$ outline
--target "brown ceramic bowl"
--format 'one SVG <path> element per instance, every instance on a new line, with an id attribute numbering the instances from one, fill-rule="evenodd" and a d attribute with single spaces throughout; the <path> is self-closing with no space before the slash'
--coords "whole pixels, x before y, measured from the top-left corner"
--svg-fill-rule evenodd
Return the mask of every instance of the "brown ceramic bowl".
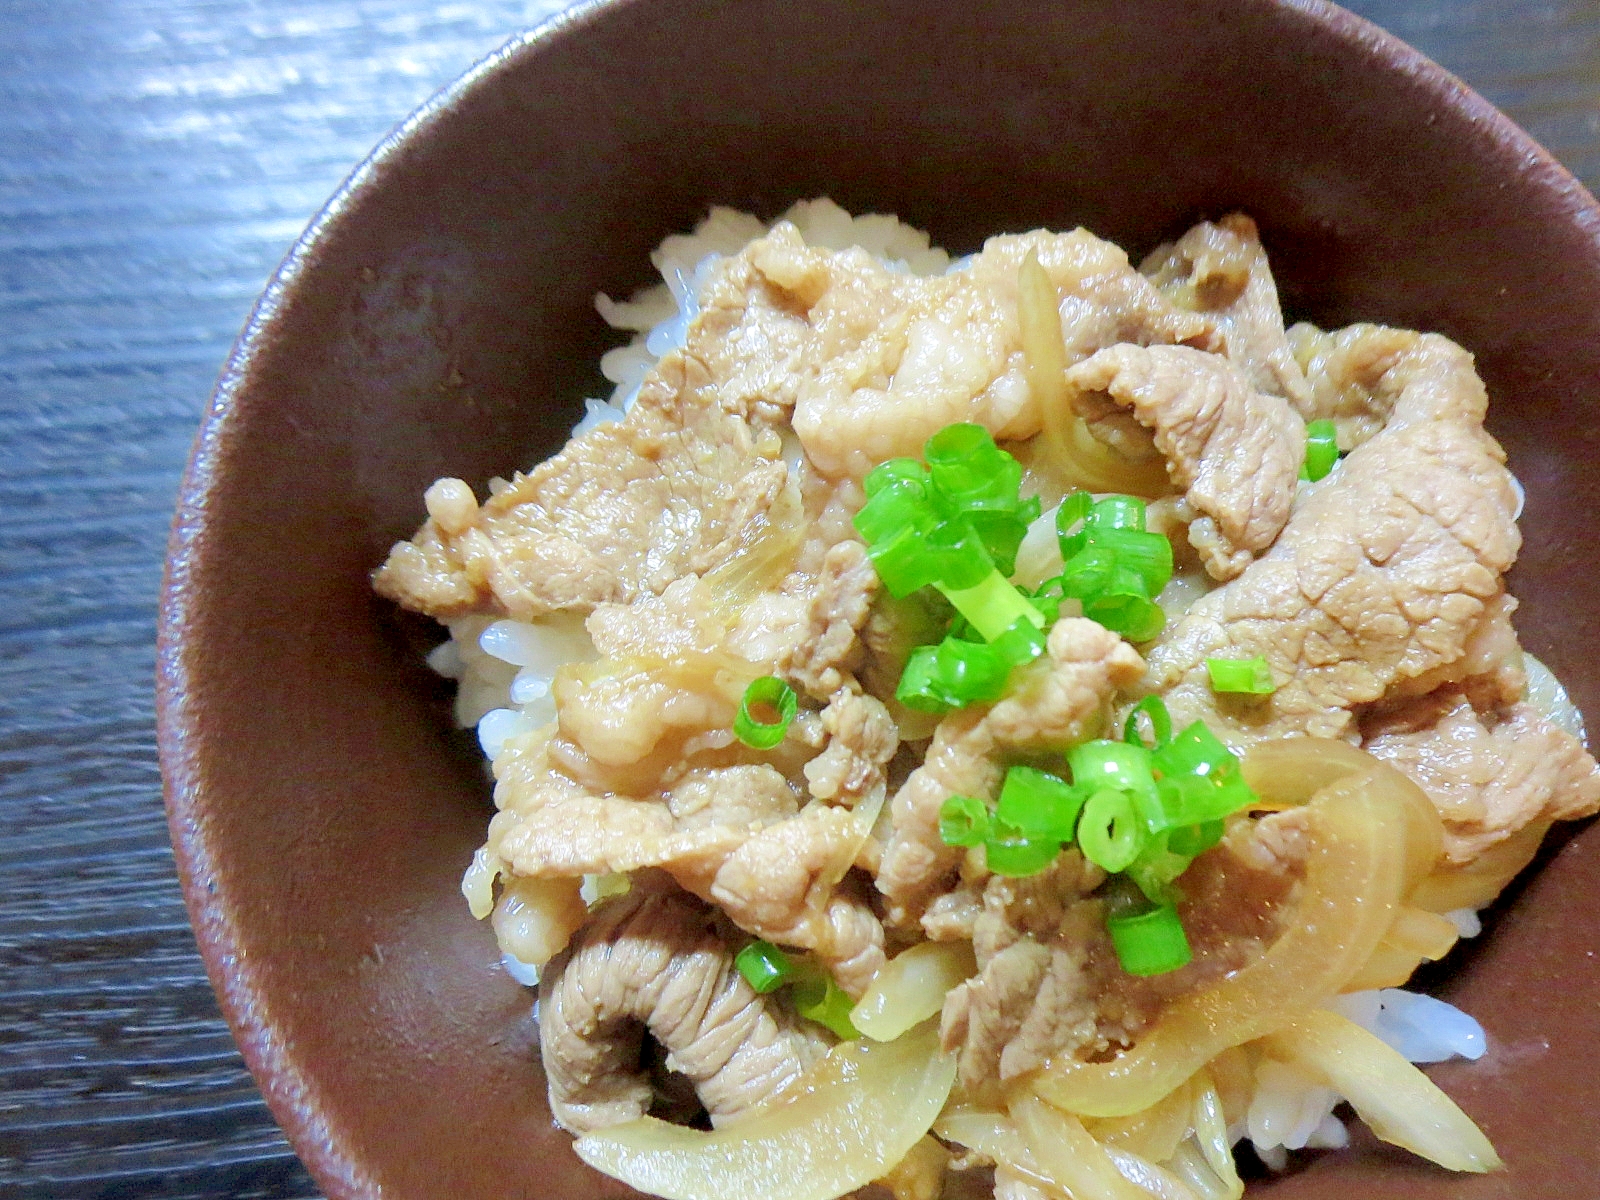
<path id="1" fill-rule="evenodd" d="M 1476 351 L 1495 400 L 1491 422 L 1527 487 L 1526 544 L 1514 581 L 1525 643 L 1554 666 L 1589 713 L 1600 716 L 1599 613 L 1589 575 L 1600 552 L 1600 426 L 1590 402 L 1600 370 L 1600 209 L 1566 172 L 1477 95 L 1373 26 L 1319 0 L 990 0 L 978 6 L 903 0 L 619 0 L 585 7 L 506 47 L 400 129 L 331 202 L 271 284 L 222 376 L 183 491 L 171 548 L 160 648 L 161 746 L 174 839 L 200 947 L 246 1058 L 296 1148 L 331 1197 L 400 1200 L 615 1197 L 624 1189 L 586 1171 L 548 1117 L 526 992 L 501 972 L 491 931 L 469 918 L 457 882 L 485 828 L 489 790 L 472 746 L 451 730 L 444 690 L 420 662 L 418 631 L 370 593 L 367 574 L 422 518 L 421 491 L 444 473 L 478 481 L 553 451 L 575 418 L 611 334 L 592 312 L 591 296 L 644 283 L 650 247 L 718 201 L 772 214 L 797 198 L 827 193 L 851 209 L 893 211 L 960 251 L 995 231 L 1083 224 L 1139 253 L 1200 217 L 1243 207 L 1259 218 L 1290 312 L 1330 325 L 1362 318 L 1445 332 Z M 1600 833 L 1567 834 L 1442 980 L 1442 991 L 1487 1026 L 1489 1057 L 1432 1073 L 1489 1132 L 1509 1166 L 1490 1178 L 1457 1178 L 1367 1141 L 1267 1185 L 1273 1197 L 1559 1197 L 1600 1178 L 1600 961 L 1590 897 L 1600 890 Z"/>

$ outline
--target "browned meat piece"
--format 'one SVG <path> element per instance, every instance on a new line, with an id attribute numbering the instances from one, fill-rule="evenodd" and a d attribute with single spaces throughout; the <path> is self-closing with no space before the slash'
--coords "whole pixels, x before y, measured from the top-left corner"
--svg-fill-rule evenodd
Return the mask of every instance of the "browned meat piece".
<path id="1" fill-rule="evenodd" d="M 1449 690 L 1415 700 L 1387 713 L 1382 723 L 1364 724 L 1364 749 L 1396 766 L 1423 787 L 1444 818 L 1446 858 L 1453 863 L 1466 863 L 1527 825 L 1586 816 L 1600 809 L 1600 768 L 1574 735 L 1552 724 L 1542 712 L 1528 703 L 1516 703 L 1502 714 L 1483 716 L 1461 693 Z"/>
<path id="2" fill-rule="evenodd" d="M 1481 428 L 1485 396 L 1467 355 L 1444 339 L 1428 336 L 1394 370 L 1392 415 L 1388 428 L 1353 451 L 1326 481 L 1304 490 L 1293 517 L 1271 550 L 1235 580 L 1201 598 L 1150 652 L 1146 686 L 1164 693 L 1176 723 L 1203 719 L 1237 749 L 1261 738 L 1301 733 L 1339 738 L 1353 736 L 1353 708 L 1382 699 L 1398 686 L 1461 661 L 1481 623 L 1502 595 L 1501 578 L 1521 544 L 1512 517 L 1517 500 L 1499 447 Z M 1204 659 L 1245 657 L 1265 655 L 1278 686 L 1275 695 L 1260 699 L 1212 695 Z"/>
<path id="3" fill-rule="evenodd" d="M 764 242 L 718 264 L 701 297 L 701 315 L 690 325 L 684 349 L 666 354 L 647 376 L 629 416 L 574 439 L 563 450 L 477 507 L 466 485 L 455 480 L 431 493 L 430 518 L 410 543 L 398 543 L 373 579 L 379 593 L 440 619 L 476 611 L 529 619 L 557 609 L 580 609 L 660 593 L 673 578 L 711 571 L 762 531 L 788 477 L 774 423 L 786 415 L 800 383 L 817 372 L 816 336 L 786 290 L 771 283 L 755 264 L 762 258 Z M 799 241 L 790 226 L 778 239 Z"/>
<path id="4" fill-rule="evenodd" d="M 1011 692 L 991 706 L 975 705 L 952 714 L 941 721 L 925 759 L 895 795 L 891 808 L 892 826 L 878 874 L 877 886 L 887 899 L 891 924 L 916 922 L 929 901 L 950 884 L 964 852 L 944 844 L 938 834 L 939 809 L 951 794 L 989 797 L 998 787 L 1009 753 L 1070 746 L 1098 733 L 1113 693 L 1138 678 L 1143 662 L 1130 646 L 1095 622 L 1073 617 L 1058 622 L 1049 634 L 1046 656 L 1015 674 Z"/>
<path id="5" fill-rule="evenodd" d="M 801 807 L 798 789 L 773 764 L 737 762 L 730 735 L 718 738 L 703 732 L 663 753 L 656 742 L 636 741 L 627 753 L 647 756 L 632 762 L 617 749 L 643 719 L 590 730 L 585 714 L 612 712 L 635 701 L 694 718 L 686 728 L 726 733 L 732 704 L 720 722 L 702 726 L 697 694 L 657 680 L 666 699 L 653 695 L 650 675 L 620 683 L 615 697 L 606 689 L 575 690 L 561 706 L 561 728 L 527 735 L 508 744 L 496 761 L 498 813 L 489 829 L 488 856 L 524 876 L 595 874 L 661 867 L 687 889 L 719 904 L 734 922 L 756 936 L 814 951 L 848 991 L 859 992 L 882 961 L 882 930 L 868 903 L 845 878 L 864 842 L 885 787 L 885 767 L 897 748 L 892 723 L 878 700 L 841 690 L 824 712 L 819 726 L 828 740 L 810 776 L 832 795 Z M 794 774 L 805 775 L 808 763 L 800 762 Z"/>
<path id="6" fill-rule="evenodd" d="M 1227 359 L 1188 347 L 1119 345 L 1099 352 L 1066 372 L 1074 408 L 1094 427 L 1108 420 L 1127 419 L 1123 409 L 1154 434 L 1155 447 L 1167 461 L 1168 473 L 1198 516 L 1189 526 L 1189 536 L 1210 575 L 1221 580 L 1232 579 L 1274 541 L 1288 519 L 1305 450 L 1305 426 L 1282 398 L 1256 391 Z"/>
<path id="7" fill-rule="evenodd" d="M 1067 939 L 1045 945 L 1028 936 L 1001 951 L 971 980 L 952 990 L 946 998 L 941 1025 L 942 1042 L 947 1050 L 959 1050 L 958 1075 L 961 1086 L 976 1097 L 993 1097 L 999 1085 L 1042 1066 L 1053 1054 L 1094 1043 L 1097 1029 L 1097 981 L 1089 970 L 1087 947 Z M 1092 918 L 1080 932 L 1093 937 Z"/>
<path id="8" fill-rule="evenodd" d="M 806 764 L 804 771 L 811 795 L 821 800 L 842 801 L 854 807 L 884 783 L 884 769 L 898 749 L 899 741 L 896 727 L 885 706 L 873 697 L 841 689 L 834 696 L 822 715 L 823 730 L 830 740 L 823 752 Z"/>
<path id="9" fill-rule="evenodd" d="M 1327 333 L 1303 322 L 1290 330 L 1290 343 L 1310 385 L 1310 398 L 1298 410 L 1307 421 L 1328 418 L 1339 431 L 1339 450 L 1353 450 L 1385 427 L 1407 386 L 1420 378 L 1432 378 L 1439 389 L 1448 389 L 1451 408 L 1489 402 L 1472 367 L 1472 355 L 1444 338 L 1411 330 L 1394 330 L 1385 325 L 1352 325 Z M 1466 410 L 1461 410 L 1462 419 L 1471 419 Z"/>
<path id="10" fill-rule="evenodd" d="M 1196 956 L 1179 971 L 1143 979 L 1121 972 L 1104 928 L 1105 902 L 1085 898 L 1104 876 L 1074 853 L 1063 854 L 1050 871 L 1033 879 L 990 878 L 984 890 L 982 914 L 975 920 L 973 936 L 979 974 L 950 992 L 942 1014 L 941 1041 L 947 1050 L 958 1051 L 961 1085 L 978 1097 L 992 1096 L 1002 1084 L 1041 1067 L 1052 1057 L 1070 1053 L 1089 1057 L 1134 1040 L 1171 997 L 1190 992 L 1241 967 L 1276 935 L 1281 908 L 1303 870 L 1303 846 L 1293 835 L 1295 814 L 1289 814 L 1289 829 L 1280 828 L 1283 816 L 1237 823 L 1224 843 L 1201 857 L 1183 878 L 1182 917 Z"/>
<path id="11" fill-rule="evenodd" d="M 681 378 L 697 369 L 679 366 L 680 388 L 669 387 L 662 379 L 645 390 L 626 421 L 603 424 L 492 497 L 463 523 L 451 512 L 444 523 L 432 516 L 411 542 L 397 544 L 373 580 L 378 592 L 404 605 L 442 619 L 478 611 L 532 620 L 551 611 L 632 599 L 661 591 L 670 581 L 689 572 L 704 573 L 732 556 L 760 527 L 785 486 L 787 468 L 774 458 L 777 444 L 759 448 L 755 430 L 741 415 L 726 412 Z"/>
<path id="12" fill-rule="evenodd" d="M 826 552 L 821 573 L 811 589 L 804 627 L 794 634 L 779 671 L 813 696 L 827 696 L 839 689 L 860 665 L 862 646 L 858 635 L 867 622 L 878 587 L 878 578 L 860 541 L 840 541 Z"/>
<path id="13" fill-rule="evenodd" d="M 1522 698 L 1528 686 L 1522 651 L 1510 619 L 1518 601 L 1503 592 L 1487 605 L 1481 617 L 1467 632 L 1461 657 L 1431 671 L 1396 683 L 1388 692 L 1381 706 L 1408 706 L 1413 698 L 1421 697 L 1445 687 L 1461 692 L 1481 711 L 1495 711 L 1510 706 Z M 1362 722 L 1364 727 L 1376 713 L 1363 713 Z"/>
<path id="14" fill-rule="evenodd" d="M 817 333 L 821 370 L 801 385 L 792 421 L 811 461 L 828 476 L 860 476 L 878 462 L 901 455 L 918 455 L 926 438 L 950 423 L 975 420 L 1003 439 L 1029 438 L 1042 423 L 1027 386 L 1016 307 L 1017 272 L 1029 252 L 1035 253 L 1061 296 L 1060 311 L 1069 362 L 1115 343 L 1211 342 L 1212 324 L 1206 317 L 1177 309 L 1131 267 L 1123 251 L 1081 230 L 1065 234 L 1038 233 L 992 238 L 966 268 L 943 276 L 919 277 L 888 271 L 861 252 L 834 253 L 808 249 L 780 238 L 776 229 L 759 264 L 793 293 Z"/>
<path id="15" fill-rule="evenodd" d="M 1236 212 L 1216 223 L 1200 222 L 1174 243 L 1159 246 L 1146 257 L 1140 268 L 1176 305 L 1207 315 L 1216 323 L 1221 352 L 1235 364 L 1256 390 L 1283 397 L 1299 410 L 1310 395 L 1305 377 L 1286 336 L 1276 286 L 1253 219 Z"/>
<path id="16" fill-rule="evenodd" d="M 734 967 L 736 936 L 722 919 L 700 902 L 646 877 L 627 894 L 606 902 L 593 913 L 572 944 L 544 973 L 540 987 L 540 1045 L 553 1116 L 568 1131 L 585 1133 L 646 1115 L 653 1098 L 650 1081 L 640 1069 L 641 1041 L 646 1032 L 667 1051 L 666 1065 L 688 1077 L 715 1125 L 766 1103 L 783 1093 L 823 1051 L 822 1041 L 777 1003 L 757 994 Z"/>

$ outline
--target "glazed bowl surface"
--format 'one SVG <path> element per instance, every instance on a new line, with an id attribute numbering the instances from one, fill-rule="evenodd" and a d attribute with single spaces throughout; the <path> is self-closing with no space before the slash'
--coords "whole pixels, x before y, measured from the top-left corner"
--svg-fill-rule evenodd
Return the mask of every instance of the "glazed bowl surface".
<path id="1" fill-rule="evenodd" d="M 492 808 L 476 746 L 451 728 L 447 687 L 421 663 L 428 633 L 371 594 L 368 573 L 422 520 L 421 492 L 442 474 L 482 483 L 554 451 L 600 382 L 595 363 L 614 340 L 591 301 L 647 283 L 649 249 L 720 203 L 774 216 L 795 199 L 827 194 L 852 211 L 892 211 L 959 253 L 995 232 L 1081 224 L 1138 254 L 1199 218 L 1244 208 L 1259 221 L 1290 315 L 1331 325 L 1364 319 L 1446 333 L 1475 352 L 1492 397 L 1490 424 L 1527 489 L 1524 550 L 1513 577 L 1524 644 L 1556 669 L 1583 710 L 1600 715 L 1599 615 L 1589 574 L 1600 553 L 1600 428 L 1592 403 L 1600 368 L 1600 209 L 1569 175 L 1502 116 L 1440 69 L 1356 17 L 1316 0 L 993 0 L 973 7 L 908 0 L 613 0 L 581 7 L 506 46 L 400 128 L 334 197 L 269 286 L 222 376 L 183 490 L 168 565 L 160 648 L 161 745 L 174 841 L 201 950 L 246 1058 L 299 1153 L 332 1198 L 581 1200 L 624 1192 L 579 1164 L 547 1109 L 528 994 L 502 971 L 492 932 L 469 917 L 458 886 Z M 1479 1179 L 1452 1176 L 1367 1139 L 1255 1189 L 1275 1197 L 1554 1198 L 1599 1177 L 1600 942 L 1600 835 L 1563 832 L 1435 983 L 1488 1029 L 1488 1057 L 1431 1071 L 1497 1143 L 1508 1169 Z"/>

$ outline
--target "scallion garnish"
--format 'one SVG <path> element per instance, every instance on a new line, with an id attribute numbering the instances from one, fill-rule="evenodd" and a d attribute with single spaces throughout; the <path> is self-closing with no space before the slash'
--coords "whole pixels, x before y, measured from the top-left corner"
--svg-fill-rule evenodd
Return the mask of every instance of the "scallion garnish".
<path id="1" fill-rule="evenodd" d="M 1073 841 L 1085 794 L 1082 788 L 1069 784 L 1062 778 L 1039 769 L 1018 765 L 1007 771 L 997 802 L 996 816 L 1027 834 L 1042 840 L 1053 840 L 1057 846 Z"/>
<path id="2" fill-rule="evenodd" d="M 801 1016 L 823 1025 L 843 1040 L 852 1040 L 860 1036 L 850 1020 L 850 1013 L 855 1003 L 827 974 L 813 973 L 798 980 L 794 986 L 793 996 L 795 1007 Z"/>
<path id="3" fill-rule="evenodd" d="M 1267 695 L 1276 691 L 1270 667 L 1263 655 L 1258 655 L 1245 659 L 1206 658 L 1205 662 L 1213 691 L 1220 693 L 1239 693 L 1257 695 Z"/>
<path id="4" fill-rule="evenodd" d="M 1181 922 L 1174 907 L 1167 903 L 1141 913 L 1108 916 L 1106 925 L 1122 968 L 1130 974 L 1141 976 L 1162 974 L 1180 968 L 1192 960 L 1192 953 Z"/>
<path id="5" fill-rule="evenodd" d="M 1157 746 L 1164 744 L 1171 739 L 1172 728 L 1171 717 L 1163 699 L 1159 696 L 1153 695 L 1140 700 L 1131 710 L 1124 725 L 1124 740 L 1131 744 Z M 1147 744 L 1141 733 L 1139 719 L 1143 715 L 1149 722 L 1151 736 Z"/>
<path id="6" fill-rule="evenodd" d="M 758 994 L 769 994 L 784 986 L 793 985 L 792 1000 L 799 1015 L 824 1025 L 842 1039 L 852 1039 L 860 1036 L 848 1018 L 854 1003 L 826 972 L 810 961 L 796 961 L 773 943 L 757 939 L 747 944 L 735 956 L 735 968 Z"/>
<path id="7" fill-rule="evenodd" d="M 1162 631 L 1166 616 L 1154 600 L 1172 576 L 1172 543 L 1163 535 L 1145 531 L 1146 504 L 1137 497 L 1114 495 L 1095 501 L 1086 491 L 1067 495 L 1057 512 L 1057 529 L 1064 565 L 1058 584 L 1062 595 L 1082 601 L 1084 615 L 1134 642 L 1148 641 Z M 1041 585 L 1041 591 L 1058 582 L 1053 580 Z"/>
<path id="8" fill-rule="evenodd" d="M 977 798 L 953 794 L 941 805 L 939 826 L 941 841 L 950 846 L 970 847 L 982 844 L 990 830 L 990 815 L 986 805 Z"/>
<path id="9" fill-rule="evenodd" d="M 755 680 L 746 688 L 734 719 L 734 731 L 737 738 L 748 747 L 761 750 L 772 749 L 782 742 L 789 726 L 798 712 L 797 696 L 788 684 L 773 676 L 764 676 Z M 776 714 L 777 719 L 769 722 L 760 721 L 750 712 L 753 706 L 769 708 Z"/>
<path id="10" fill-rule="evenodd" d="M 1053 837 L 1031 834 L 997 815 L 991 823 L 989 835 L 984 841 L 985 859 L 989 869 L 996 874 L 1011 877 L 1022 877 L 1036 874 L 1050 866 L 1062 848 L 1061 839 Z"/>
<path id="11" fill-rule="evenodd" d="M 1110 787 L 1102 787 L 1091 794 L 1085 802 L 1078 830 L 1078 844 L 1085 857 L 1109 873 L 1124 871 L 1137 858 L 1150 834 L 1140 819 L 1133 798 L 1127 793 Z"/>
<path id="12" fill-rule="evenodd" d="M 1339 456 L 1335 423 L 1330 419 L 1319 419 L 1306 423 L 1306 449 L 1305 460 L 1301 470 L 1301 477 L 1314 482 L 1326 477 L 1338 460 Z"/>
<path id="13" fill-rule="evenodd" d="M 768 994 L 792 980 L 796 973 L 793 963 L 781 949 L 767 941 L 757 940 L 746 945 L 735 957 L 735 966 L 746 981 L 757 993 Z"/>
<path id="14" fill-rule="evenodd" d="M 940 809 L 940 837 L 945 844 L 964 847 L 983 846 L 989 871 L 1004 876 L 1029 876 L 1048 868 L 1063 846 L 1075 844 L 1087 859 L 1113 875 L 1120 873 L 1152 904 L 1170 909 L 1176 894 L 1172 885 L 1198 855 L 1213 847 L 1224 834 L 1224 818 L 1257 802 L 1242 776 L 1239 761 L 1202 722 L 1194 722 L 1174 738 L 1168 711 L 1159 697 L 1148 697 L 1135 706 L 1124 727 L 1125 742 L 1101 739 L 1082 743 L 1067 753 L 1072 781 L 1034 767 L 1018 765 L 1008 769 L 993 811 L 979 799 L 952 795 Z M 1139 718 L 1148 720 L 1155 745 L 1148 747 L 1140 736 Z M 1173 968 L 1142 969 L 1162 959 L 1134 957 L 1143 975 Z"/>

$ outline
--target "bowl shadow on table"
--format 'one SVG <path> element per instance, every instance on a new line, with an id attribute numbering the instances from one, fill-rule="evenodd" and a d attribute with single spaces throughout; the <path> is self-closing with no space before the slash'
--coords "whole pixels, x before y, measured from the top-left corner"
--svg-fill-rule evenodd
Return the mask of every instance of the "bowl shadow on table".
<path id="1" fill-rule="evenodd" d="M 492 934 L 467 916 L 458 879 L 483 835 L 488 783 L 466 737 L 449 731 L 447 693 L 419 661 L 419 632 L 370 593 L 367 573 L 421 520 L 420 492 L 441 474 L 482 482 L 555 450 L 587 394 L 601 394 L 593 364 L 614 338 L 593 313 L 592 296 L 646 283 L 648 250 L 719 202 L 774 215 L 794 199 L 827 193 L 854 210 L 894 211 L 958 252 L 996 231 L 1082 224 L 1138 253 L 1197 219 L 1243 207 L 1259 219 L 1290 310 L 1330 326 L 1359 318 L 1445 331 L 1477 351 L 1498 406 L 1491 421 L 1529 485 L 1529 540 L 1516 578 L 1525 640 L 1568 680 L 1579 704 L 1600 712 L 1600 677 L 1580 651 L 1597 632 L 1575 548 L 1592 547 L 1597 424 L 1573 419 L 1600 366 L 1600 313 L 1571 299 L 1600 293 L 1594 202 L 1557 166 L 1452 80 L 1354 19 L 1317 6 L 1264 3 L 993 3 L 953 20 L 945 5 L 636 0 L 586 9 L 500 54 L 401 131 L 337 198 L 268 292 L 220 385 L 179 510 L 161 638 L 162 750 L 187 895 L 210 972 L 251 1067 L 300 1153 L 332 1197 L 605 1196 L 619 1189 L 582 1169 L 548 1118 L 527 994 L 500 971 Z M 1264 1190 L 1323 1198 L 1380 1182 L 1389 1197 L 1557 1196 L 1559 1177 L 1600 1177 L 1600 1147 L 1580 1133 L 1600 1031 L 1575 1017 L 1577 998 L 1600 985 L 1573 908 L 1600 872 L 1588 833 L 1565 844 L 1444 984 L 1509 1050 L 1488 1064 L 1435 1073 L 1500 1144 L 1509 1174 L 1464 1182 L 1362 1142 Z M 1530 970 L 1550 981 L 1532 1003 L 1516 983 Z"/>

